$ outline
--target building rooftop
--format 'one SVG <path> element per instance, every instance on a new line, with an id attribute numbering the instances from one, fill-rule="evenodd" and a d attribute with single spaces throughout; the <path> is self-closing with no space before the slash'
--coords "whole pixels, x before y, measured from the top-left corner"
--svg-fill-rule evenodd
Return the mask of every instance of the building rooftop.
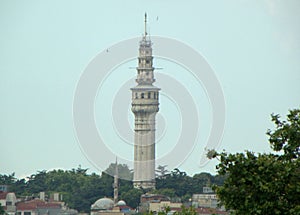
<path id="1" fill-rule="evenodd" d="M 8 192 L 4 192 L 0 191 L 0 199 L 6 199 L 6 194 L 7 196 Z"/>
<path id="2" fill-rule="evenodd" d="M 57 202 L 46 202 L 42 200 L 38 199 L 33 199 L 35 200 L 32 200 L 24 202 L 20 202 L 16 203 L 17 209 L 18 210 L 33 210 L 41 208 L 61 208 L 61 203 Z"/>

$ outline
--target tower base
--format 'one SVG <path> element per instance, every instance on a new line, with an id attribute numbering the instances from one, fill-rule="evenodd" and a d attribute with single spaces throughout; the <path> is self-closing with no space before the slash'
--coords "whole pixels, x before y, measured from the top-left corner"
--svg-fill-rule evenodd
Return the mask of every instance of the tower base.
<path id="1" fill-rule="evenodd" d="M 151 180 L 153 181 L 133 181 L 133 184 L 134 188 L 143 189 L 155 189 L 155 180 Z"/>

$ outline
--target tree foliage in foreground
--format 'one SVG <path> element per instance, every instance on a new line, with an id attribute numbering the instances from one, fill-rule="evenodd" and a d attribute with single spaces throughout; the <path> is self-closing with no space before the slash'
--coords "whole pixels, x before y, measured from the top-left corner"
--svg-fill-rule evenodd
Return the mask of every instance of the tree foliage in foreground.
<path id="1" fill-rule="evenodd" d="M 242 153 L 231 154 L 224 152 L 219 153 L 213 150 L 208 152 L 208 158 L 216 158 L 221 162 L 216 166 L 219 174 L 228 176 L 223 186 L 215 187 L 222 204 L 228 209 L 233 210 L 233 214 L 296 214 L 300 214 L 300 164 L 299 160 L 300 150 L 300 109 L 295 110 L 291 110 L 287 116 L 287 120 L 282 120 L 279 115 L 272 115 L 272 120 L 275 124 L 275 130 L 268 130 L 269 141 L 272 149 L 277 153 L 274 154 L 270 153 L 256 154 L 249 151 Z"/>

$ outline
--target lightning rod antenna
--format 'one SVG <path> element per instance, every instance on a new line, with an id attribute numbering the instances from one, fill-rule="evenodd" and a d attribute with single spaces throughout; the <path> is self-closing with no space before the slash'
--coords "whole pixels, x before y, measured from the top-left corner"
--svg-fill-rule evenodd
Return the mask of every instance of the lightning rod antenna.
<path id="1" fill-rule="evenodd" d="M 144 19 L 145 24 L 144 29 L 145 27 L 144 32 L 144 36 L 146 39 L 147 33 L 147 13 L 145 13 L 145 21 Z"/>

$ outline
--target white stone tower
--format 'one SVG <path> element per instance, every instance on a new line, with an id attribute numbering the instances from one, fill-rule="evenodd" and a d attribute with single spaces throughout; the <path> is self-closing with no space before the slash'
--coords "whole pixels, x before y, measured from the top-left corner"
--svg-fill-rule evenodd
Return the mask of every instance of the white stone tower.
<path id="1" fill-rule="evenodd" d="M 131 88 L 132 92 L 132 111 L 135 116 L 135 125 L 134 148 L 134 174 L 133 183 L 134 187 L 146 189 L 149 188 L 155 188 L 155 116 L 159 109 L 159 88 L 153 86 L 153 81 L 155 83 L 152 50 L 152 44 L 150 39 L 147 35 L 146 27 L 147 21 L 147 16 L 145 13 L 145 32 L 139 46 L 139 52 L 137 72 L 137 86 Z"/>

